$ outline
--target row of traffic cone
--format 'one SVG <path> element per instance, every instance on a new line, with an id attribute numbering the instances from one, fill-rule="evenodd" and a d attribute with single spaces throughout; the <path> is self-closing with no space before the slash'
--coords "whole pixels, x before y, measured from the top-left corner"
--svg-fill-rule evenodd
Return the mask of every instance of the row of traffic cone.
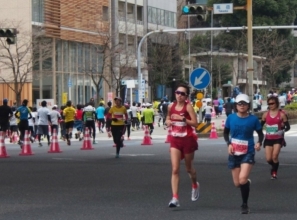
<path id="1" fill-rule="evenodd" d="M 22 145 L 22 149 L 20 154 L 18 155 L 23 156 L 28 156 L 33 155 L 33 153 L 31 147 L 30 139 L 30 135 L 29 131 L 25 131 L 24 141 Z M 58 140 L 56 129 L 54 129 L 52 139 L 48 153 L 61 153 L 61 152 Z M 7 153 L 5 145 L 5 135 L 6 135 L 2 130 L 0 133 L 0 158 L 8 158 L 9 156 Z M 81 150 L 90 150 L 94 149 L 92 145 L 88 128 L 86 128 L 85 132 L 84 141 Z"/>

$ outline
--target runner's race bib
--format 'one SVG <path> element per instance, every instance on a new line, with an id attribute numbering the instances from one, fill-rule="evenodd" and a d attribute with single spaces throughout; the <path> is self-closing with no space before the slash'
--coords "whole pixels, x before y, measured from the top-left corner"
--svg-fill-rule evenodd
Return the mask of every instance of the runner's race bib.
<path id="1" fill-rule="evenodd" d="M 248 141 L 242 140 L 240 140 L 232 138 L 231 140 L 232 148 L 233 146 L 234 155 L 240 156 L 239 155 L 247 154 L 248 150 Z"/>
<path id="2" fill-rule="evenodd" d="M 114 118 L 117 118 L 119 120 L 123 120 L 123 113 L 121 112 L 114 112 L 113 116 L 114 114 Z"/>
<path id="3" fill-rule="evenodd" d="M 187 136 L 187 124 L 184 122 L 173 122 L 172 125 L 172 136 L 175 137 L 183 137 Z"/>
<path id="4" fill-rule="evenodd" d="M 278 125 L 276 124 L 274 125 L 267 125 L 266 128 L 266 134 L 273 135 L 277 133 L 278 131 Z"/>

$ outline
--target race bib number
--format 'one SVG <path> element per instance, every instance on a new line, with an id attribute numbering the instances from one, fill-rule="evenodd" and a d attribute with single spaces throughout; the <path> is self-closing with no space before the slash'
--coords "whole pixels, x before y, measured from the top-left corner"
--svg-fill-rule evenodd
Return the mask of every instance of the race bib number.
<path id="1" fill-rule="evenodd" d="M 266 133 L 270 135 L 276 134 L 278 131 L 278 125 L 276 124 L 274 125 L 267 125 L 266 128 Z"/>
<path id="2" fill-rule="evenodd" d="M 123 113 L 121 112 L 114 112 L 114 118 L 117 118 L 119 120 L 123 120 Z"/>
<path id="3" fill-rule="evenodd" d="M 242 155 L 247 153 L 248 151 L 248 141 L 240 140 L 232 138 L 231 140 L 232 148 L 233 146 L 234 155 Z"/>
<path id="4" fill-rule="evenodd" d="M 172 127 L 172 136 L 175 137 L 183 137 L 187 136 L 187 124 L 184 122 L 173 122 Z"/>

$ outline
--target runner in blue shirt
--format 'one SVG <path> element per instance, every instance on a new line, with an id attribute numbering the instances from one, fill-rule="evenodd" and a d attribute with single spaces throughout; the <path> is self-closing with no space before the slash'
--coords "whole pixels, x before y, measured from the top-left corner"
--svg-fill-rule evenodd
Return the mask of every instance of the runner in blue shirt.
<path id="1" fill-rule="evenodd" d="M 98 122 L 99 132 L 103 133 L 103 129 L 105 124 L 105 119 L 104 112 L 105 114 L 105 109 L 103 105 L 103 103 L 100 103 L 98 108 L 96 110 L 96 115 Z"/>
<path id="2" fill-rule="evenodd" d="M 243 202 L 241 208 L 241 214 L 248 214 L 249 212 L 248 201 L 251 181 L 248 178 L 252 168 L 255 162 L 255 150 L 259 151 L 261 147 L 264 137 L 262 130 L 262 127 L 257 117 L 249 114 L 249 108 L 250 104 L 249 97 L 244 94 L 239 94 L 235 100 L 235 109 L 236 113 L 229 115 L 226 121 L 224 132 L 224 138 L 227 144 L 229 156 L 228 161 L 228 167 L 232 170 L 232 174 L 233 180 L 235 186 L 240 188 Z M 258 134 L 259 138 L 257 143 L 255 145 L 253 134 L 255 130 Z"/>
<path id="3" fill-rule="evenodd" d="M 29 100 L 24 99 L 21 106 L 19 107 L 15 113 L 15 117 L 19 119 L 20 119 L 20 121 L 18 125 L 19 126 L 20 134 L 20 139 L 18 144 L 19 144 L 22 149 L 22 147 L 24 139 L 25 131 L 28 130 L 29 130 L 29 124 L 28 119 L 31 119 L 32 117 L 30 109 L 27 107 L 28 101 Z"/>

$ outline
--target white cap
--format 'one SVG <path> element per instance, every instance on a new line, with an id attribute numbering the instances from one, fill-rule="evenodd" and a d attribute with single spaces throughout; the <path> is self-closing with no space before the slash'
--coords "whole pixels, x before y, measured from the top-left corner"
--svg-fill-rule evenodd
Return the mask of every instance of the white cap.
<path id="1" fill-rule="evenodd" d="M 236 96 L 235 102 L 238 103 L 242 101 L 247 102 L 245 103 L 250 103 L 249 98 L 246 94 L 240 94 Z"/>
<path id="2" fill-rule="evenodd" d="M 58 106 L 57 105 L 53 105 L 53 108 L 57 108 Z"/>
<path id="3" fill-rule="evenodd" d="M 150 103 L 146 103 L 145 106 L 148 106 L 146 107 L 151 106 L 153 105 Z"/>

